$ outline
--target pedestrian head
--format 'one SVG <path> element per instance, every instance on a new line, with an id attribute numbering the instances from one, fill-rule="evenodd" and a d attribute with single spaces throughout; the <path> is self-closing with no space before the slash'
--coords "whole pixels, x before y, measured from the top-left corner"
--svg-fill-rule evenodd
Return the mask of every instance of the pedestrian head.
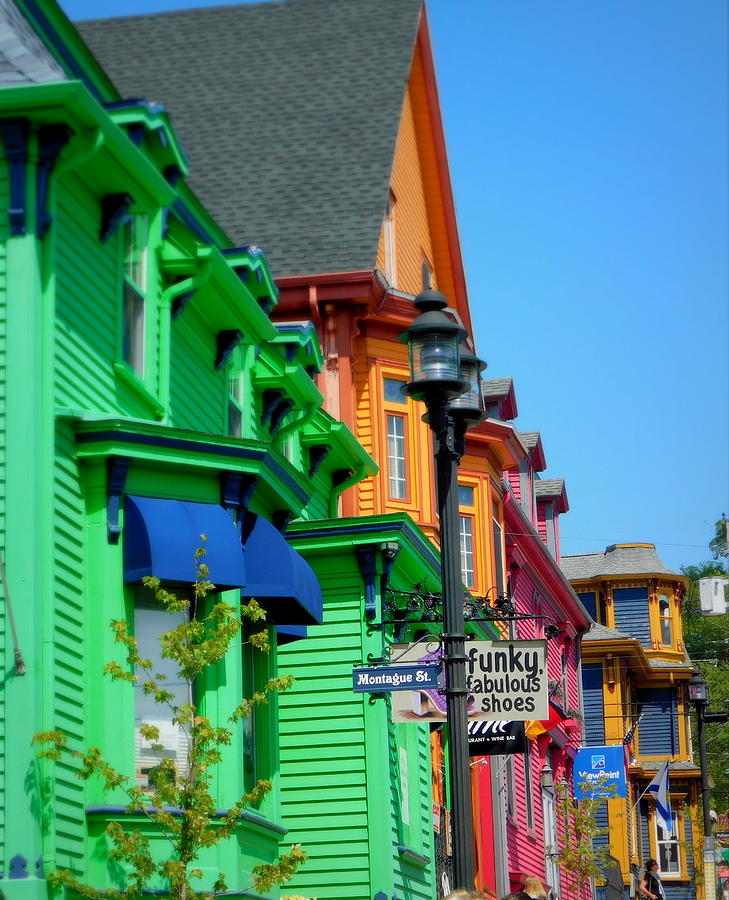
<path id="1" fill-rule="evenodd" d="M 658 865 L 657 861 L 653 858 L 649 858 L 646 862 L 646 871 L 650 872 L 651 871 L 653 870 L 653 867 L 657 867 Z"/>
<path id="2" fill-rule="evenodd" d="M 546 898 L 546 891 L 541 881 L 537 876 L 529 875 L 524 879 L 524 892 L 536 900 L 536 898 Z"/>
<path id="3" fill-rule="evenodd" d="M 444 900 L 485 900 L 485 897 L 483 893 L 479 891 L 468 891 L 464 889 L 457 889 L 449 894 Z"/>

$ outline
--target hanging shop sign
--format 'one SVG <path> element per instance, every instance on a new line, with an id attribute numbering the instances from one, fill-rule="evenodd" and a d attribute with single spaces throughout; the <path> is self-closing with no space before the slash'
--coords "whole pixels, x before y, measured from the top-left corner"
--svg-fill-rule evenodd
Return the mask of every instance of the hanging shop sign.
<path id="1" fill-rule="evenodd" d="M 499 721 L 473 720 L 468 722 L 468 747 L 470 756 L 504 755 L 521 753 L 525 752 L 525 730 L 524 723 L 519 721 Z"/>
<path id="2" fill-rule="evenodd" d="M 546 720 L 549 712 L 546 664 L 546 641 L 469 641 L 465 645 L 468 719 L 473 720 L 508 721 Z M 437 689 L 420 689 L 416 686 L 413 690 L 400 692 L 392 701 L 392 719 L 397 722 L 446 721 L 446 707 L 445 692 Z M 440 644 L 434 641 L 392 647 L 393 656 L 397 655 L 399 661 L 423 664 L 442 661 L 443 656 Z"/>
<path id="3" fill-rule="evenodd" d="M 601 746 L 581 748 L 577 751 L 573 765 L 573 772 L 575 799 L 602 797 L 627 797 L 627 785 L 625 761 L 625 749 L 622 744 L 615 746 Z"/>
<path id="4" fill-rule="evenodd" d="M 441 665 L 437 664 L 430 664 L 418 665 L 410 664 L 406 665 L 371 667 L 353 667 L 353 691 L 358 692 L 377 692 L 404 691 L 417 689 L 434 690 L 438 688 Z"/>

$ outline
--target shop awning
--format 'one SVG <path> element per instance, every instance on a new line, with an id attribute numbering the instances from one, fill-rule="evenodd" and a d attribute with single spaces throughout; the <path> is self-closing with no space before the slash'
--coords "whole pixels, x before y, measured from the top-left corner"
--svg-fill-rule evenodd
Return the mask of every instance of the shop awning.
<path id="1" fill-rule="evenodd" d="M 303 625 L 282 625 L 276 626 L 277 644 L 279 645 L 288 643 L 308 637 L 307 626 Z"/>
<path id="2" fill-rule="evenodd" d="M 243 544 L 245 549 L 246 581 L 245 587 L 241 594 L 244 599 L 254 598 L 266 610 L 268 621 L 289 626 L 299 625 L 322 624 L 323 604 L 320 585 L 311 567 L 296 551 L 291 548 L 278 530 L 261 516 L 255 517 L 250 516 L 243 524 Z"/>
<path id="3" fill-rule="evenodd" d="M 243 552 L 237 527 L 228 513 L 220 505 L 135 496 L 127 496 L 125 503 L 124 538 L 124 582 L 129 583 L 139 582 L 144 576 L 155 576 L 168 585 L 190 585 L 196 581 L 195 551 L 204 545 L 207 552 L 202 559 L 209 569 L 209 578 L 219 590 L 243 587 L 246 583 Z"/>

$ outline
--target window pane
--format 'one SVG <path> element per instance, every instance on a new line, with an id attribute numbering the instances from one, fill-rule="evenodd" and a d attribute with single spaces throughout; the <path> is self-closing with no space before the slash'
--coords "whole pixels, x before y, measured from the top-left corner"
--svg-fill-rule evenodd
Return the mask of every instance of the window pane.
<path id="1" fill-rule="evenodd" d="M 460 538 L 461 566 L 462 580 L 468 587 L 473 587 L 475 583 L 474 570 L 473 537 L 473 522 L 472 517 L 460 516 Z"/>
<path id="2" fill-rule="evenodd" d="M 141 683 L 135 687 L 135 765 L 138 786 L 148 788 L 150 773 L 164 757 L 173 759 L 178 773 L 185 774 L 187 764 L 188 742 L 184 729 L 172 722 L 174 714 L 171 708 L 189 702 L 188 684 L 180 677 L 175 661 L 161 657 L 160 636 L 185 622 L 185 613 L 171 614 L 158 605 L 137 599 L 135 606 L 134 627 L 140 656 L 152 662 L 152 674 L 165 674 L 165 689 L 174 695 L 170 705 L 156 703 L 151 695 L 146 695 L 143 690 L 143 682 L 148 678 L 145 670 L 137 670 Z M 139 730 L 142 723 L 158 727 L 160 735 L 157 743 L 163 745 L 163 751 L 153 751 L 150 742 L 142 737 Z"/>
<path id="3" fill-rule="evenodd" d="M 471 486 L 458 485 L 458 498 L 459 506 L 474 507 L 474 488 Z"/>
<path id="4" fill-rule="evenodd" d="M 661 643 L 665 646 L 671 646 L 673 642 L 672 631 L 672 627 L 670 618 L 662 618 L 660 622 L 661 628 Z"/>
<path id="5" fill-rule="evenodd" d="M 147 233 L 147 217 L 142 215 L 134 215 L 129 218 L 124 227 L 123 231 L 126 277 L 136 285 L 143 293 L 146 289 Z"/>
<path id="6" fill-rule="evenodd" d="M 388 473 L 389 477 L 389 493 L 391 498 L 398 499 L 407 499 L 405 452 L 404 419 L 400 416 L 387 416 Z"/>
<path id="7" fill-rule="evenodd" d="M 231 436 L 242 436 L 242 415 L 241 411 L 235 402 L 231 399 L 228 404 L 228 431 Z"/>
<path id="8" fill-rule="evenodd" d="M 144 299 L 129 283 L 125 283 L 124 290 L 123 313 L 122 352 L 123 358 L 141 378 L 144 374 L 144 320 L 145 304 Z"/>
<path id="9" fill-rule="evenodd" d="M 407 395 L 403 392 L 406 382 L 398 379 L 383 378 L 384 392 L 384 399 L 388 402 L 406 405 L 407 401 Z"/>
<path id="10" fill-rule="evenodd" d="M 257 781 L 256 757 L 255 748 L 256 733 L 255 724 L 256 713 L 253 711 L 243 719 L 243 765 L 244 787 L 248 791 L 254 787 Z M 252 696 L 256 689 L 254 657 L 254 652 L 252 648 L 246 644 L 244 632 L 244 641 L 242 651 L 243 690 L 246 697 Z"/>

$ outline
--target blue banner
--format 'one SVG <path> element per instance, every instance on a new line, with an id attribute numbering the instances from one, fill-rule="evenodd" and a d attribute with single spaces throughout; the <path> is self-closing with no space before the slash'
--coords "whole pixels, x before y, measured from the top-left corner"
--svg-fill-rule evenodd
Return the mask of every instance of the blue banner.
<path id="1" fill-rule="evenodd" d="M 625 750 L 622 744 L 615 746 L 603 746 L 582 748 L 577 751 L 573 764 L 574 794 L 576 799 L 600 797 L 627 797 L 627 784 L 625 762 Z"/>

